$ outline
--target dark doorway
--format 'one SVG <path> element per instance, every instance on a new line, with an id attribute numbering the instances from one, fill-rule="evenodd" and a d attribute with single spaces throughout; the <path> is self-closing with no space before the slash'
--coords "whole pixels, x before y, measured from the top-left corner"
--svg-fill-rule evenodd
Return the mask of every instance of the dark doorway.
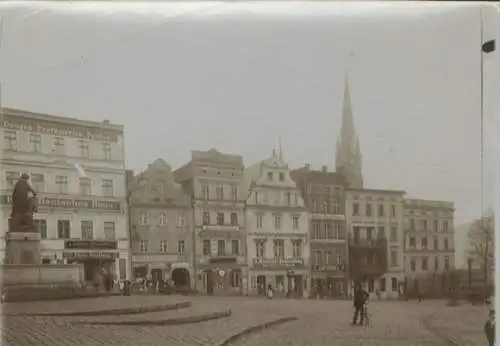
<path id="1" fill-rule="evenodd" d="M 172 271 L 171 277 L 174 282 L 176 289 L 181 289 L 179 288 L 185 289 L 189 288 L 189 272 L 187 269 L 183 268 L 177 268 Z"/>
<path id="2" fill-rule="evenodd" d="M 151 275 L 153 282 L 157 282 L 162 281 L 163 277 L 163 274 L 161 269 L 152 269 L 151 271 Z"/>
<path id="3" fill-rule="evenodd" d="M 207 294 L 212 295 L 214 294 L 214 290 L 215 278 L 214 279 L 215 273 L 211 270 L 207 270 L 205 271 L 206 275 L 206 286 Z"/>
<path id="4" fill-rule="evenodd" d="M 260 276 L 257 276 L 257 290 L 259 295 L 266 295 L 266 277 L 262 275 L 258 275 Z"/>

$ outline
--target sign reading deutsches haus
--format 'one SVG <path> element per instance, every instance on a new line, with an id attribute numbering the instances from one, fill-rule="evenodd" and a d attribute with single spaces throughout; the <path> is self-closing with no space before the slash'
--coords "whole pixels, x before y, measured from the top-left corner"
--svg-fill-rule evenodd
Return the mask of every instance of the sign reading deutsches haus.
<path id="1" fill-rule="evenodd" d="M 40 209 L 54 208 L 59 209 L 79 209 L 95 211 L 99 210 L 104 211 L 121 212 L 121 203 L 116 201 L 96 200 L 84 200 L 67 198 L 49 197 L 37 197 L 38 207 Z M 0 197 L 0 203 L 4 205 L 8 205 L 12 204 L 12 196 L 6 195 Z"/>
<path id="2" fill-rule="evenodd" d="M 33 132 L 55 136 L 66 137 L 74 137 L 92 140 L 110 141 L 115 142 L 117 141 L 118 137 L 122 135 L 121 131 L 94 127 L 89 127 L 78 125 L 73 125 L 61 123 L 54 121 L 27 118 L 5 114 L 4 116 L 4 120 L 0 122 L 0 126 L 5 129 L 10 130 L 29 132 Z"/>
<path id="3" fill-rule="evenodd" d="M 106 250 L 110 250 L 117 249 L 117 241 L 95 240 L 65 240 L 65 249 L 87 249 Z"/>

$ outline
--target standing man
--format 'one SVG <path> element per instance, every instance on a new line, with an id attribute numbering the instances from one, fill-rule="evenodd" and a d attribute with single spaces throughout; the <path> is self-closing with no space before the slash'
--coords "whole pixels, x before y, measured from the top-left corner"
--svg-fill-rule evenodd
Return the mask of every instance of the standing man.
<path id="1" fill-rule="evenodd" d="M 364 305 L 368 299 L 369 295 L 366 291 L 362 289 L 361 284 L 357 283 L 355 288 L 353 300 L 355 310 L 353 318 L 352 325 L 356 325 L 357 324 L 358 316 L 360 316 L 360 325 L 363 325 L 364 321 Z"/>
<path id="2" fill-rule="evenodd" d="M 495 312 L 492 308 L 489 313 L 489 318 L 485 324 L 484 329 L 489 345 L 490 346 L 494 346 L 495 342 L 495 324 L 496 326 L 495 319 Z"/>

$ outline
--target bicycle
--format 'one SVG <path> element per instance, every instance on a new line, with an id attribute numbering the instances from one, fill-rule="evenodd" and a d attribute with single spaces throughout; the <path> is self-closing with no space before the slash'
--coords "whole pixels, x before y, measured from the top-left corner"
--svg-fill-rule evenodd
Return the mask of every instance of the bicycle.
<path id="1" fill-rule="evenodd" d="M 367 304 L 365 303 L 363 306 L 362 313 L 363 318 L 364 326 L 369 326 L 370 324 L 370 318 L 371 316 L 368 312 Z"/>

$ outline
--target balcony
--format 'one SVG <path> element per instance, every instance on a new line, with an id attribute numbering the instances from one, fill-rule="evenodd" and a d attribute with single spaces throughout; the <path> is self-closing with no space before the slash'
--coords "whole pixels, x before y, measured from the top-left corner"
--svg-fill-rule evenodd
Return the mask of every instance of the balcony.
<path id="1" fill-rule="evenodd" d="M 275 268 L 292 269 L 296 268 L 298 269 L 304 267 L 305 263 L 304 258 L 284 258 L 278 257 L 268 258 L 258 257 L 253 259 L 253 266 L 256 268 Z"/>
<path id="2" fill-rule="evenodd" d="M 203 224 L 202 226 L 202 230 L 205 231 L 238 231 L 240 230 L 240 226 L 239 225 L 225 224 Z"/>

